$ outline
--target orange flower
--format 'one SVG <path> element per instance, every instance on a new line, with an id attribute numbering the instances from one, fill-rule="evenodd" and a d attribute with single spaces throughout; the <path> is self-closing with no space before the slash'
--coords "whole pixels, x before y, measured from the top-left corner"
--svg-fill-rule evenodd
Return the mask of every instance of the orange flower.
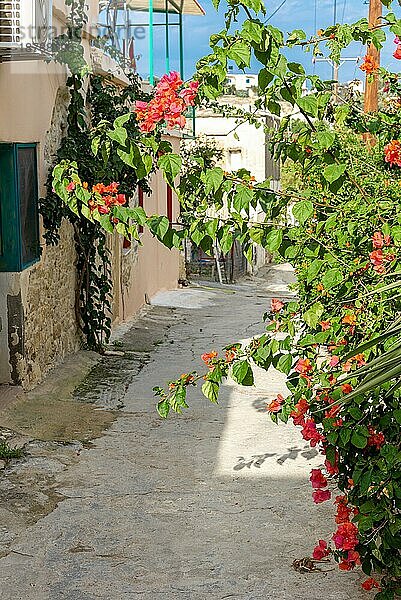
<path id="1" fill-rule="evenodd" d="M 324 290 L 324 286 L 320 283 L 316 286 L 317 291 L 322 291 Z"/>
<path id="2" fill-rule="evenodd" d="M 364 59 L 363 63 L 360 67 L 361 70 L 366 72 L 367 75 L 370 75 L 376 73 L 379 67 L 379 65 L 376 61 L 373 56 L 367 54 Z"/>
<path id="3" fill-rule="evenodd" d="M 213 352 L 201 354 L 201 357 L 202 361 L 208 366 L 210 367 L 210 364 L 213 359 L 217 358 L 218 354 L 216 351 L 211 351 Z"/>
<path id="4" fill-rule="evenodd" d="M 342 322 L 343 324 L 347 324 L 353 326 L 356 324 L 357 320 L 356 315 L 353 313 L 349 313 L 343 317 Z"/>
<path id="5" fill-rule="evenodd" d="M 271 402 L 267 405 L 267 409 L 270 413 L 274 413 L 278 412 L 281 408 L 282 403 L 284 402 L 284 397 L 280 394 L 278 394 L 277 398 Z"/>
<path id="6" fill-rule="evenodd" d="M 391 166 L 396 165 L 401 167 L 401 142 L 398 140 L 393 140 L 384 147 L 385 162 L 389 163 Z"/>

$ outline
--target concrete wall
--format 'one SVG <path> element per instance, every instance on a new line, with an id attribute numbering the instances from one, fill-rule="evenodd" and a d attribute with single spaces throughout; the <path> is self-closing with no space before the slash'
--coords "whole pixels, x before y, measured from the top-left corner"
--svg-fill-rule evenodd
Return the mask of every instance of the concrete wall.
<path id="1" fill-rule="evenodd" d="M 170 250 L 162 245 L 146 228 L 141 236 L 141 245 L 122 257 L 123 271 L 123 281 L 120 308 L 121 318 L 126 318 L 135 313 L 145 302 L 146 298 L 150 299 L 156 292 L 176 287 L 179 278 L 180 256 L 179 251 L 175 249 Z M 144 208 L 148 215 L 157 214 L 166 215 L 167 199 L 167 189 L 166 184 L 160 172 L 152 176 L 151 185 L 153 192 L 151 196 L 144 196 Z M 179 152 L 179 139 L 171 136 L 169 140 L 173 145 L 175 152 Z M 177 201 L 173 202 L 173 221 L 177 220 L 179 210 Z"/>
<path id="2" fill-rule="evenodd" d="M 20 273 L 0 273 L 0 383 L 19 383 L 28 388 L 39 382 L 50 369 L 68 353 L 76 351 L 81 343 L 75 319 L 76 257 L 72 226 L 66 221 L 62 224 L 60 245 L 48 248 L 42 240 L 42 255 L 39 262 Z M 65 70 L 54 63 L 48 65 L 41 60 L 0 63 L 0 142 L 38 142 L 39 191 L 42 196 L 49 167 L 54 163 L 54 156 L 66 127 L 66 113 L 69 97 L 65 84 Z M 142 237 L 144 246 L 138 248 L 134 246 L 130 252 L 123 251 L 121 237 L 116 235 L 111 240 L 114 290 L 113 321 L 121 321 L 133 315 L 145 303 L 145 296 L 150 297 L 159 290 L 175 287 L 179 276 L 179 254 L 164 248 L 147 231 Z M 145 209 L 150 213 L 166 214 L 166 190 L 159 174 L 152 180 L 153 194 L 148 200 L 145 195 Z M 54 13 L 56 27 L 62 27 L 64 1 L 56 0 Z M 90 0 L 90 25 L 97 22 L 97 1 Z M 85 44 L 86 55 L 90 56 L 88 40 Z M 171 137 L 177 149 L 178 140 Z"/>

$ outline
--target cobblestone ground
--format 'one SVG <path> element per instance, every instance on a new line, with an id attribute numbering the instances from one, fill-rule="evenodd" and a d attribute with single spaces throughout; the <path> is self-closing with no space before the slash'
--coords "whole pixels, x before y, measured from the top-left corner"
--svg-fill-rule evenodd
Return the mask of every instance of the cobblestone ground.
<path id="1" fill-rule="evenodd" d="M 266 415 L 265 404 L 284 388 L 282 377 L 274 371 L 258 374 L 256 387 L 244 390 L 229 382 L 223 389 L 220 406 L 210 405 L 195 389 L 191 395 L 191 410 L 162 422 L 155 413 L 151 387 L 199 366 L 199 354 L 238 339 L 246 339 L 261 331 L 261 316 L 268 307 L 270 296 L 286 296 L 286 267 L 276 267 L 267 279 L 231 287 L 197 287 L 159 295 L 148 319 L 149 335 L 156 339 L 155 328 L 171 324 L 161 343 L 155 345 L 141 371 L 132 370 L 116 421 L 74 460 L 63 459 L 67 450 L 61 445 L 53 445 L 51 458 L 38 456 L 37 446 L 32 458 L 52 475 L 52 491 L 58 496 L 49 514 L 18 530 L 0 561 L 0 591 L 2 600 L 202 600 L 206 599 L 281 600 L 359 600 L 365 597 L 360 592 L 360 574 L 342 574 L 331 564 L 322 567 L 322 572 L 302 574 L 292 569 L 292 561 L 308 556 L 318 539 L 327 536 L 333 526 L 331 505 L 313 506 L 308 478 L 311 466 L 321 461 L 292 427 L 274 426 Z M 111 373 L 97 370 L 97 385 Z M 138 321 L 126 334 L 134 337 Z"/>

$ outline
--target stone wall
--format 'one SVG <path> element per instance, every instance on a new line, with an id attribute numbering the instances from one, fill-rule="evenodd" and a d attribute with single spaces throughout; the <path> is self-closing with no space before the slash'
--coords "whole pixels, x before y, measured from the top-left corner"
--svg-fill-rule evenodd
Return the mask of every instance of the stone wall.
<path id="1" fill-rule="evenodd" d="M 75 314 L 76 266 L 75 268 L 76 255 L 71 224 L 64 220 L 60 230 L 60 241 L 57 247 L 45 247 L 42 259 L 38 265 L 30 269 L 21 276 L 22 301 L 24 313 L 24 357 L 21 376 L 23 385 L 28 388 L 40 381 L 50 368 L 68 354 L 78 350 L 80 343 Z"/>

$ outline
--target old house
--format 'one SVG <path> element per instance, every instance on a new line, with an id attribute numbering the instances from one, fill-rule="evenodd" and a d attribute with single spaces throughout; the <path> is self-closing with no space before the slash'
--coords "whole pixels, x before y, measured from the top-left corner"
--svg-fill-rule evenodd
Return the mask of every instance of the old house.
<path id="1" fill-rule="evenodd" d="M 60 243 L 53 247 L 46 246 L 42 237 L 43 227 L 37 205 L 38 197 L 44 193 L 44 185 L 66 125 L 66 112 L 69 100 L 64 67 L 43 59 L 47 36 L 64 31 L 67 11 L 64 0 L 0 0 L 0 384 L 19 384 L 29 388 L 39 382 L 50 369 L 67 354 L 76 351 L 81 345 L 75 314 L 76 272 L 76 254 L 71 224 L 66 220 L 62 222 Z M 117 323 L 134 315 L 142 305 L 158 291 L 175 287 L 179 278 L 180 258 L 178 251 L 168 251 L 145 230 L 142 234 L 142 246 L 124 247 L 123 239 L 117 235 L 109 240 L 112 257 L 113 299 L 113 322 Z M 145 30 L 148 36 L 149 64 L 153 65 L 156 48 L 153 41 L 154 14 L 163 14 L 167 24 L 170 11 L 178 15 L 180 36 L 180 65 L 183 59 L 182 32 L 182 13 L 203 14 L 195 0 L 186 0 L 182 8 L 149 5 L 139 3 L 88 0 L 89 16 L 84 32 L 83 42 L 86 58 L 94 73 L 112 75 L 115 85 L 126 86 L 125 75 L 114 61 L 91 43 L 98 36 L 99 10 L 117 13 L 113 34 L 122 43 L 124 54 L 132 52 L 133 41 L 130 28 L 122 36 L 117 30 L 120 20 L 117 12 L 123 10 L 125 15 L 148 9 L 149 21 Z M 167 191 L 166 184 L 158 174 L 151 179 L 152 195 L 146 199 L 147 214 L 164 214 L 173 220 L 178 215 L 178 203 Z M 179 149 L 179 137 L 175 133 L 165 132 L 175 148 Z M 145 74 L 152 84 L 155 75 L 153 66 Z"/>

